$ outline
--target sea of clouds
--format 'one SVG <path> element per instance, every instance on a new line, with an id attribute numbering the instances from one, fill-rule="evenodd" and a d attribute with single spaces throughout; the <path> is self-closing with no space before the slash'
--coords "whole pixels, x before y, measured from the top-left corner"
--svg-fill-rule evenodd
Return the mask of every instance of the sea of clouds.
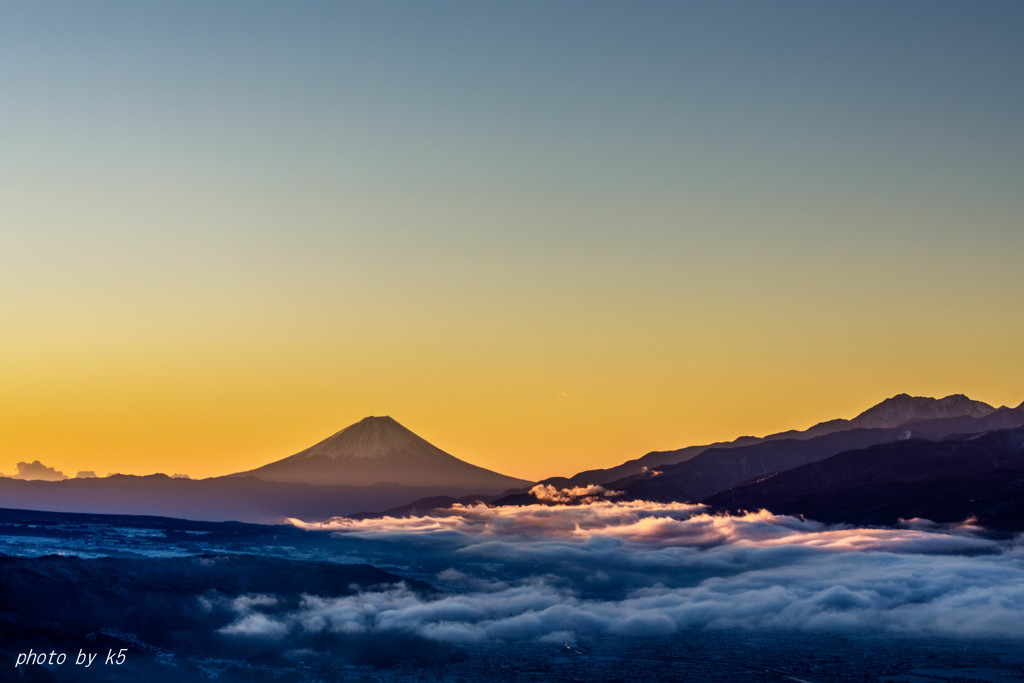
<path id="1" fill-rule="evenodd" d="M 913 519 L 894 529 L 832 526 L 763 511 L 739 516 L 711 516 L 700 505 L 615 502 L 588 491 L 579 493 L 593 502 L 584 505 L 456 506 L 424 516 L 357 520 L 340 518 L 325 524 L 292 523 L 332 534 L 339 544 L 351 539 L 369 540 L 391 548 L 395 557 L 405 557 L 411 571 L 423 557 L 437 570 L 426 576 L 434 591 L 399 583 L 342 597 L 304 596 L 297 609 L 275 610 L 273 596 L 240 597 L 233 606 L 237 617 L 222 633 L 273 639 L 302 634 L 408 634 L 454 644 L 499 640 L 571 641 L 592 635 L 657 636 L 695 628 L 791 629 L 833 632 L 890 632 L 915 635 L 1024 638 L 1024 547 L 1019 536 L 994 536 L 970 524 L 940 525 Z"/>

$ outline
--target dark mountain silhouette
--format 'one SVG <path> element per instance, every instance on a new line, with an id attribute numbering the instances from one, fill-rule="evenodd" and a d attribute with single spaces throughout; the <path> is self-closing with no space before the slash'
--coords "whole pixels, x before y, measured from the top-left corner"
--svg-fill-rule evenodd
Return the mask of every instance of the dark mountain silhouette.
<path id="1" fill-rule="evenodd" d="M 162 515 L 197 520 L 279 523 L 289 516 L 314 521 L 340 515 L 433 509 L 445 500 L 497 502 L 523 501 L 531 482 L 515 479 L 466 463 L 436 448 L 388 417 L 368 418 L 295 455 L 248 472 L 204 480 L 173 479 L 164 475 L 113 477 L 56 481 L 23 481 L 0 477 L 0 498 L 6 506 L 35 510 L 113 514 Z M 651 454 L 614 468 L 585 472 L 571 479 L 555 478 L 544 481 L 559 488 L 597 483 L 631 498 L 692 501 L 847 451 L 908 439 L 938 439 L 1024 425 L 1024 409 L 994 408 L 959 395 L 938 399 L 911 397 L 901 393 L 849 420 L 832 420 L 803 431 L 784 432 L 761 438 L 745 437 L 717 446 L 699 446 Z"/>
<path id="2" fill-rule="evenodd" d="M 845 522 L 856 524 L 896 524 L 900 519 L 923 518 L 938 522 L 959 522 L 972 517 L 989 528 L 1024 530 L 1024 426 L 963 437 L 951 437 L 936 441 L 913 439 L 845 452 L 821 461 L 776 474 L 760 481 L 709 496 L 702 501 L 718 511 L 754 510 L 764 508 L 778 514 L 797 514 L 828 523 Z"/>
<path id="3" fill-rule="evenodd" d="M 1004 407 L 981 417 L 964 416 L 914 421 L 901 425 L 901 429 L 909 431 L 913 436 L 931 439 L 937 439 L 953 435 L 961 435 L 976 434 L 988 431 L 1013 428 L 1024 425 L 1024 409 L 1012 409 Z"/>
<path id="4" fill-rule="evenodd" d="M 731 442 L 718 442 L 711 444 L 686 447 L 669 451 L 653 451 L 640 457 L 610 468 L 586 470 L 569 477 L 552 477 L 539 482 L 561 488 L 596 484 L 605 485 L 667 465 L 676 464 L 691 459 L 712 448 L 726 449 L 759 442 L 763 439 L 746 436 Z"/>
<path id="5" fill-rule="evenodd" d="M 904 393 L 885 400 L 863 412 L 849 422 L 849 426 L 857 428 L 893 427 L 912 421 L 966 416 L 976 418 L 983 417 L 997 410 L 993 407 L 982 402 L 972 400 L 961 394 L 952 395 L 941 399 L 925 397 L 912 397 Z"/>
<path id="6" fill-rule="evenodd" d="M 612 468 L 583 471 L 569 478 L 555 477 L 541 481 L 559 488 L 595 484 L 609 486 L 633 476 L 690 460 L 711 449 L 719 450 L 746 447 L 771 441 L 791 440 L 805 440 L 853 429 L 887 429 L 897 427 L 907 422 L 958 417 L 983 417 L 997 411 L 992 406 L 969 398 L 961 394 L 953 395 L 940 399 L 899 394 L 869 408 L 852 419 L 835 419 L 817 424 L 805 430 L 791 430 L 760 437 L 745 436 L 732 441 L 690 447 L 669 451 L 655 451 Z"/>
<path id="7" fill-rule="evenodd" d="M 110 477 L 53 481 L 24 481 L 0 477 L 0 498 L 5 506 L 34 510 L 109 514 L 160 515 L 195 520 L 279 523 L 291 516 L 309 521 L 362 512 L 378 512 L 430 496 L 496 495 L 512 488 L 530 486 L 530 482 L 505 476 L 464 462 L 440 450 L 387 417 L 369 417 L 300 453 L 249 472 L 200 480 L 172 478 L 162 474 L 146 476 L 115 475 Z"/>
<path id="8" fill-rule="evenodd" d="M 660 474 L 649 473 L 609 484 L 609 488 L 624 491 L 629 497 L 657 500 L 694 501 L 721 491 L 768 475 L 826 459 L 841 452 L 913 438 L 936 439 L 953 435 L 970 434 L 1024 425 L 1024 411 L 994 409 L 980 417 L 960 416 L 905 422 L 894 428 L 850 429 L 803 440 L 788 439 L 768 441 L 749 446 L 726 449 L 710 449 L 683 463 L 662 468 Z M 930 411 L 900 411 L 896 413 L 879 411 L 861 423 L 874 424 L 896 421 L 907 415 L 926 415 Z"/>
<path id="9" fill-rule="evenodd" d="M 290 517 L 313 521 L 365 511 L 383 511 L 424 497 L 440 495 L 467 496 L 475 493 L 475 489 L 462 489 L 451 486 L 416 487 L 391 485 L 361 486 L 319 486 L 281 482 L 270 482 L 252 477 L 227 477 L 198 480 L 172 478 L 162 474 L 143 476 L 119 475 L 93 479 L 71 479 L 55 482 L 18 480 L 0 477 L 0 499 L 5 507 L 78 513 L 134 515 L 159 515 L 191 520 L 228 521 L 274 524 L 283 522 Z"/>
<path id="10" fill-rule="evenodd" d="M 624 491 L 629 498 L 663 501 L 695 501 L 716 492 L 765 475 L 821 460 L 846 450 L 895 441 L 900 435 L 899 429 L 854 429 L 804 440 L 788 439 L 758 443 L 750 446 L 727 449 L 710 449 L 685 462 L 664 467 L 654 473 L 649 473 L 607 484 L 607 488 Z"/>
<path id="11" fill-rule="evenodd" d="M 463 461 L 437 448 L 401 425 L 390 417 L 367 417 L 309 448 L 289 457 L 252 470 L 230 476 L 250 476 L 266 481 L 324 485 L 363 486 L 385 484 L 413 487 L 445 487 L 482 493 L 496 493 L 510 488 L 528 486 L 531 482 L 506 476 Z"/>

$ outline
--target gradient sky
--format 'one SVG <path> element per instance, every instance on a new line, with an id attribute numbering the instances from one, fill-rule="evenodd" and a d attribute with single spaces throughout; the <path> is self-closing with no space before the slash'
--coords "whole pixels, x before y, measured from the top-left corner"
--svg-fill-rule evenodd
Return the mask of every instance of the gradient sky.
<path id="1" fill-rule="evenodd" d="M 216 475 L 251 468 L 297 451 L 367 415 L 389 415 L 454 455 L 517 477 L 536 478 L 618 463 L 654 450 L 775 431 L 853 415 L 891 394 L 963 394 L 998 405 L 1024 401 L 1024 221 L 1024 2 L 947 3 L 249 2 L 7 2 L 0 9 L 0 472 L 35 458 L 64 471 Z"/>

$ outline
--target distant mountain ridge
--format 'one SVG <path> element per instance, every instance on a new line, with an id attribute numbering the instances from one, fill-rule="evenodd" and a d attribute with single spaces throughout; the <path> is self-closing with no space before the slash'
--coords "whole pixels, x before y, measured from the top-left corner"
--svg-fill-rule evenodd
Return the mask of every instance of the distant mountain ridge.
<path id="1" fill-rule="evenodd" d="M 252 476 L 265 481 L 322 485 L 367 486 L 385 484 L 414 487 L 438 487 L 492 493 L 530 485 L 529 481 L 510 477 L 463 461 L 429 443 L 388 416 L 367 417 L 294 455 L 249 471 L 237 473 L 230 477 Z"/>
<path id="2" fill-rule="evenodd" d="M 0 499 L 8 508 L 113 514 L 147 514 L 198 520 L 280 523 L 290 516 L 310 521 L 369 511 L 381 511 L 425 497 L 494 494 L 530 486 L 531 482 L 506 476 L 463 461 L 435 447 L 389 417 L 369 417 L 292 456 L 244 473 L 198 480 L 172 478 L 162 474 L 143 476 L 116 475 L 100 478 L 77 478 L 54 482 L 0 478 Z"/>
<path id="3" fill-rule="evenodd" d="M 696 501 L 706 496 L 770 475 L 826 459 L 843 452 L 912 439 L 934 440 L 1024 426 L 1024 411 L 1003 408 L 977 417 L 964 415 L 903 422 L 893 427 L 855 428 L 833 432 L 808 439 L 788 439 L 774 440 L 728 449 L 710 449 L 687 461 L 663 467 L 657 476 L 641 475 L 609 484 L 608 488 L 622 490 L 631 498 Z M 895 414 L 889 422 L 901 420 L 902 414 Z"/>
<path id="4" fill-rule="evenodd" d="M 951 395 L 940 399 L 925 397 L 913 397 L 902 392 L 866 410 L 850 421 L 850 426 L 864 428 L 897 427 L 907 422 L 955 417 L 983 417 L 997 411 L 993 406 L 979 401 L 973 400 L 962 394 Z"/>
<path id="5" fill-rule="evenodd" d="M 296 454 L 246 472 L 203 480 L 173 479 L 164 475 L 111 477 L 50 482 L 0 478 L 0 497 L 9 508 L 121 514 L 155 514 L 192 519 L 280 522 L 287 516 L 313 520 L 365 512 L 399 514 L 422 512 L 452 503 L 480 501 L 499 505 L 541 502 L 527 492 L 532 483 L 472 465 L 440 450 L 389 417 L 368 417 Z M 999 409 L 959 394 L 938 399 L 898 394 L 848 419 L 829 420 L 802 431 L 779 432 L 762 438 L 742 437 L 731 442 L 652 453 L 610 469 L 585 471 L 570 479 L 554 478 L 541 482 L 558 487 L 599 484 L 627 499 L 695 502 L 764 482 L 781 487 L 791 473 L 849 452 L 888 453 L 885 448 L 912 441 L 920 453 L 936 453 L 928 444 L 970 439 L 987 433 L 1024 427 L 1024 407 Z M 1009 495 L 1004 477 L 1008 469 L 960 468 L 977 494 L 1005 500 Z M 913 485 L 902 479 L 890 481 L 881 475 L 863 480 L 866 486 L 906 490 Z M 802 498 L 796 489 L 780 494 L 805 503 L 807 512 L 823 508 L 823 514 L 837 514 L 822 501 Z M 955 477 L 935 488 L 935 495 L 945 496 L 956 487 Z M 869 501 L 868 491 L 849 493 L 852 499 Z M 774 505 L 788 504 L 776 497 Z"/>
<path id="6" fill-rule="evenodd" d="M 466 496 L 476 493 L 475 489 L 466 489 L 449 486 L 401 486 L 386 484 L 371 486 L 319 485 L 266 481 L 249 476 L 223 477 L 198 480 L 170 478 L 162 473 L 148 476 L 116 475 L 92 479 L 68 479 L 61 481 L 24 480 L 0 478 L 0 500 L 5 507 L 15 509 L 98 514 L 155 515 L 191 520 L 236 521 L 266 524 L 283 523 L 289 516 L 311 521 L 368 511 L 382 511 L 426 497 L 439 495 Z"/>
<path id="7" fill-rule="evenodd" d="M 761 437 L 743 436 L 732 441 L 686 447 L 671 451 L 655 451 L 610 468 L 584 471 L 570 477 L 552 477 L 541 482 L 559 487 L 584 486 L 591 484 L 612 485 L 625 479 L 693 459 L 712 449 L 720 450 L 747 447 L 771 441 L 788 440 L 805 440 L 854 429 L 892 429 L 913 421 L 966 417 L 979 418 L 995 413 L 997 409 L 986 403 L 973 400 L 962 394 L 957 394 L 938 399 L 927 397 L 915 397 L 902 393 L 886 399 L 862 412 L 852 419 L 835 419 L 819 423 L 805 430 L 790 430 Z"/>

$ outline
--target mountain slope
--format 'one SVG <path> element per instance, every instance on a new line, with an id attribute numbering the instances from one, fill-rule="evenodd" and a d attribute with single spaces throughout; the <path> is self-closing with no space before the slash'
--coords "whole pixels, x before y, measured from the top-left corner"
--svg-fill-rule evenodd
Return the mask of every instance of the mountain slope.
<path id="1" fill-rule="evenodd" d="M 223 477 L 200 480 L 178 479 L 159 474 L 144 476 L 117 475 L 93 479 L 71 479 L 55 482 L 0 478 L 0 500 L 5 507 L 78 513 L 165 516 L 191 520 L 234 521 L 273 524 L 283 523 L 289 516 L 310 521 L 368 511 L 379 512 L 429 496 L 448 495 L 456 497 L 476 494 L 477 490 L 447 486 L 400 486 L 396 485 L 356 486 L 322 485 L 266 481 L 249 476 Z"/>
<path id="2" fill-rule="evenodd" d="M 748 446 L 729 449 L 711 449 L 685 462 L 663 468 L 658 476 L 643 476 L 610 484 L 610 488 L 625 491 L 630 497 L 659 500 L 680 500 L 693 501 L 765 476 L 826 459 L 841 452 L 910 439 L 937 439 L 959 434 L 972 434 L 1024 425 L 1024 411 L 1001 409 L 988 412 L 981 417 L 962 416 L 905 422 L 896 427 L 844 430 L 804 440 L 788 440 L 768 441 Z M 901 412 L 896 416 L 881 420 L 871 417 L 866 423 L 892 422 L 908 415 L 928 414 L 928 410 L 915 412 Z"/>
<path id="3" fill-rule="evenodd" d="M 235 520 L 262 523 L 280 523 L 290 516 L 312 521 L 348 514 L 382 511 L 429 496 L 497 495 L 511 488 L 530 486 L 530 482 L 505 476 L 462 461 L 434 447 L 388 417 L 368 418 L 293 456 L 247 472 L 200 480 L 170 478 L 165 475 L 136 476 L 114 475 L 110 477 L 56 481 L 27 481 L 0 477 L 0 498 L 6 506 L 26 509 L 111 514 L 158 515 L 197 520 Z"/>
<path id="4" fill-rule="evenodd" d="M 897 429 L 854 429 L 804 440 L 789 439 L 765 442 L 749 446 L 729 449 L 711 449 L 688 461 L 662 468 L 659 474 L 639 477 L 610 484 L 608 488 L 624 491 L 629 498 L 666 501 L 694 501 L 717 492 L 774 472 L 782 471 L 827 458 L 843 451 L 894 441 L 901 436 Z"/>
<path id="5" fill-rule="evenodd" d="M 850 421 L 850 426 L 861 428 L 894 427 L 908 422 L 932 419 L 939 419 L 963 416 L 977 418 L 983 417 L 997 411 L 993 407 L 982 402 L 972 400 L 961 394 L 952 395 L 939 399 L 924 397 L 912 397 L 906 394 L 899 394 L 880 403 L 865 411 Z"/>
<path id="6" fill-rule="evenodd" d="M 324 440 L 294 455 L 258 468 L 230 476 L 251 476 L 266 481 L 328 485 L 363 486 L 382 484 L 416 487 L 449 487 L 454 490 L 472 490 L 482 493 L 498 492 L 511 488 L 528 486 L 531 482 L 506 476 L 463 461 L 439 449 L 401 425 L 390 417 L 367 417 Z"/>
<path id="7" fill-rule="evenodd" d="M 980 418 L 996 412 L 995 408 L 982 402 L 972 400 L 961 394 L 953 395 L 938 399 L 899 394 L 873 406 L 851 419 L 835 419 L 819 423 L 805 430 L 791 430 L 760 437 L 743 436 L 733 441 L 688 447 L 671 451 L 656 451 L 607 469 L 588 470 L 567 478 L 555 477 L 540 482 L 560 487 L 596 484 L 611 486 L 627 478 L 694 459 L 707 451 L 740 448 L 772 441 L 789 440 L 805 440 L 854 429 L 891 429 L 913 421 L 962 417 Z"/>
<path id="8" fill-rule="evenodd" d="M 856 524 L 895 524 L 901 519 L 924 518 L 939 522 L 958 522 L 970 517 L 991 528 L 1024 529 L 1024 426 L 964 437 L 952 437 L 937 441 L 909 440 L 841 453 L 830 458 L 771 476 L 761 481 L 718 493 L 702 500 L 715 510 L 728 511 L 767 509 L 778 514 L 798 514 L 824 522 L 846 522 Z"/>

